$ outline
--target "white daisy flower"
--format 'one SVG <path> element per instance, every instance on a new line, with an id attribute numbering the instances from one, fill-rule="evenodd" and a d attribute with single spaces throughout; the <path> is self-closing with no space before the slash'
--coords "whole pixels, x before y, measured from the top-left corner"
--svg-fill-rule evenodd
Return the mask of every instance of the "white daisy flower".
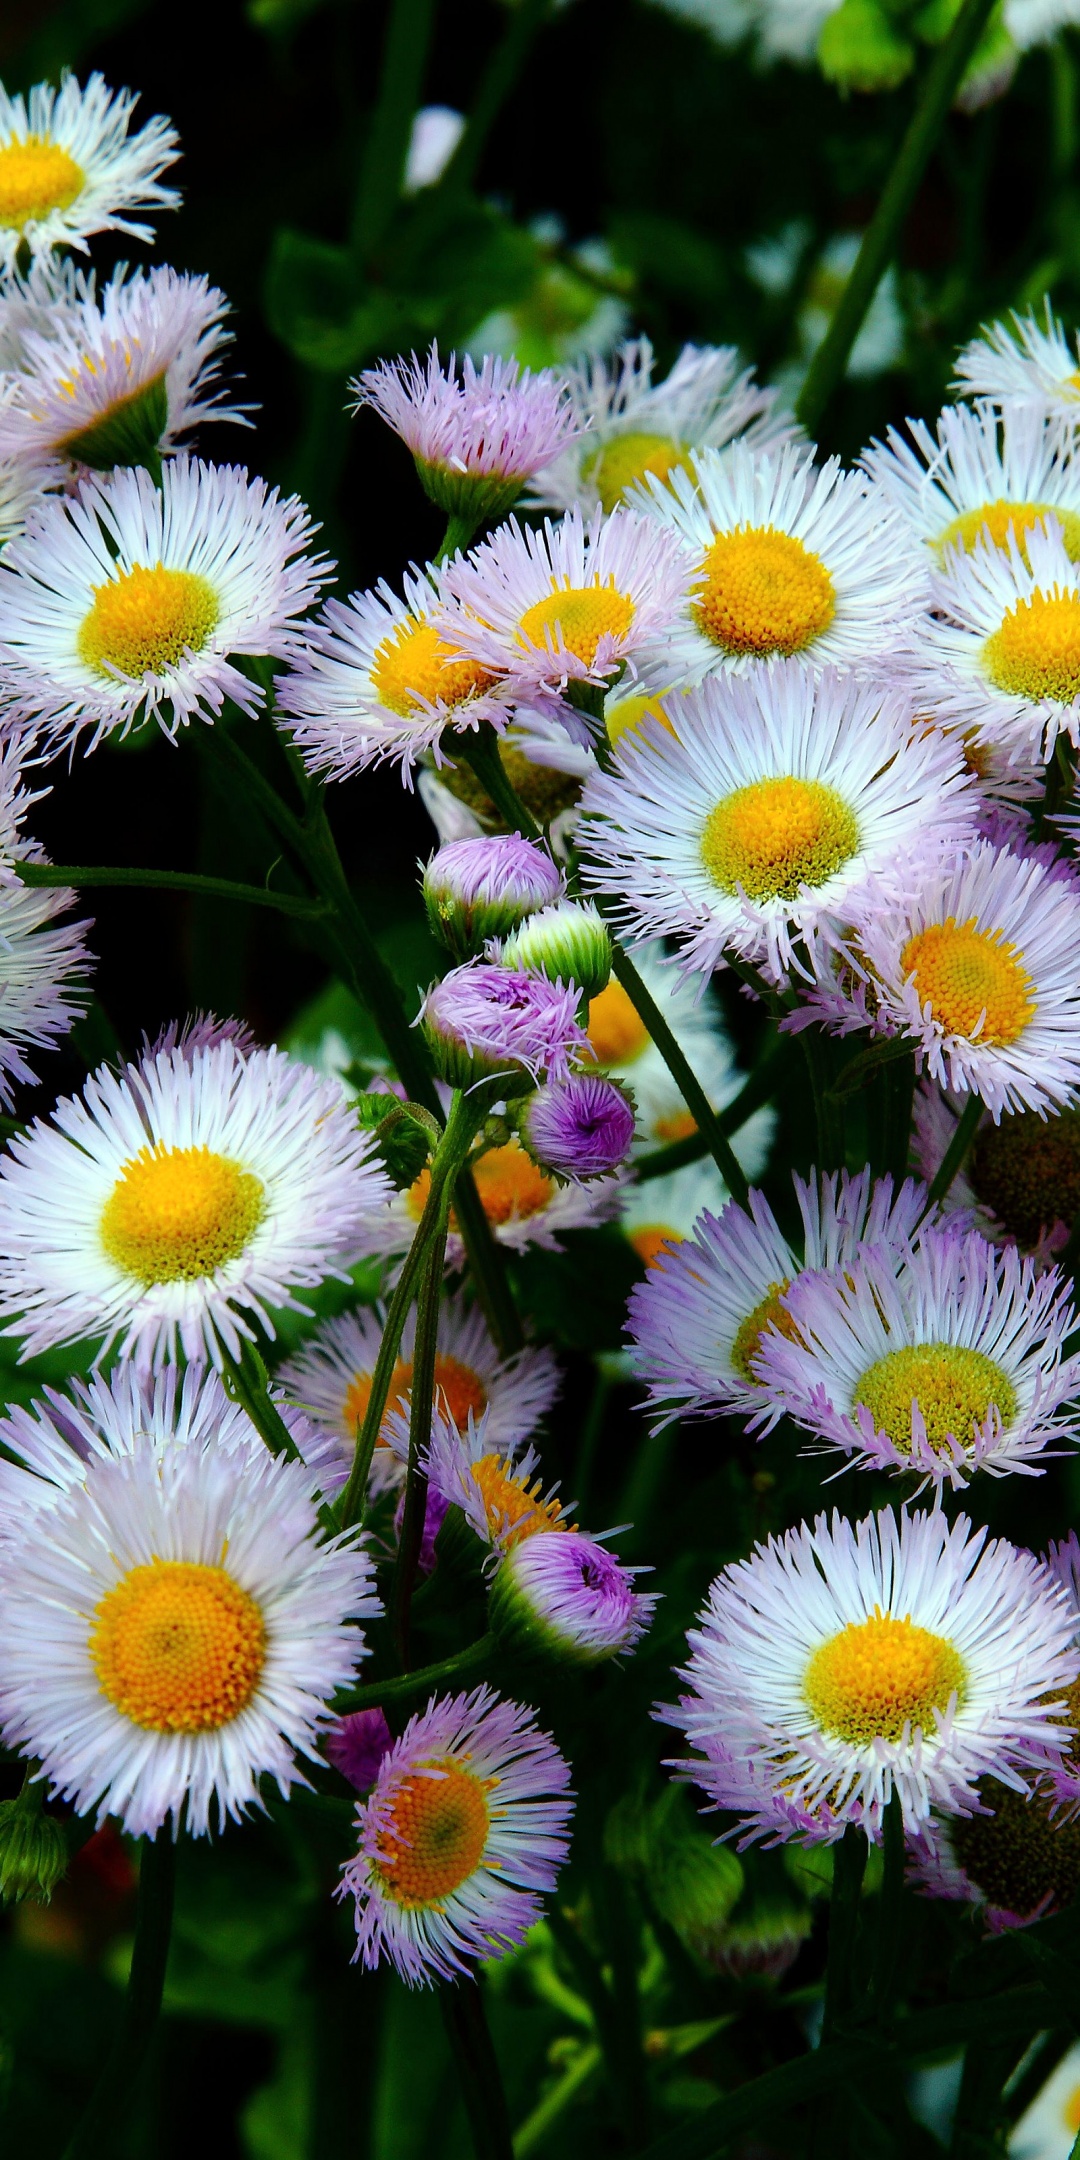
<path id="1" fill-rule="evenodd" d="M 159 490 L 143 468 L 118 469 L 107 477 L 88 476 L 71 497 L 52 497 L 37 507 L 24 538 L 11 542 L 0 565 L 0 707 L 17 719 L 46 717 L 58 747 L 68 747 L 90 730 L 90 749 L 111 734 L 125 735 L 142 720 L 155 720 L 170 737 L 195 717 L 211 722 L 229 698 L 250 715 L 263 704 L 264 693 L 235 662 L 243 655 L 289 657 L 298 645 L 297 620 L 325 583 L 330 565 L 303 552 L 313 531 L 306 511 L 295 497 L 286 500 L 238 468 L 217 468 L 181 455 L 167 462 Z"/>
<path id="2" fill-rule="evenodd" d="M 513 698 L 562 722 L 584 742 L 590 732 L 566 694 L 576 686 L 608 687 L 617 676 L 660 689 L 672 680 L 664 645 L 688 597 L 687 558 L 675 535 L 629 509 L 595 514 L 587 524 L 575 508 L 557 525 L 522 529 L 513 517 L 466 556 L 457 558 L 443 571 L 443 588 L 461 613 L 447 616 L 448 632 L 487 669 L 505 675 Z"/>
<path id="3" fill-rule="evenodd" d="M 0 266 L 0 376 L 16 375 L 22 371 L 29 337 L 39 340 L 58 335 L 71 320 L 76 320 L 87 305 L 92 305 L 98 285 L 94 268 L 79 264 L 72 258 L 48 254 L 34 258 L 24 270 Z"/>
<path id="4" fill-rule="evenodd" d="M 1071 342 L 1046 298 L 1041 323 L 1033 311 L 990 324 L 959 353 L 956 364 L 956 386 L 968 397 L 988 399 L 1001 406 L 1008 402 L 1030 404 L 1041 417 L 1075 424 L 1080 406 L 1080 338 Z"/>
<path id="5" fill-rule="evenodd" d="M 0 745 L 0 1104 L 10 1106 L 14 1082 L 32 1083 L 37 1077 L 25 1054 L 29 1049 L 52 1048 L 86 1009 L 91 961 L 85 942 L 90 923 L 57 921 L 78 901 L 74 891 L 62 888 L 30 887 L 21 883 L 12 866 L 21 861 L 46 862 L 44 851 L 20 829 L 28 809 L 41 795 L 28 793 L 23 781 L 29 743 L 16 737 Z"/>
<path id="6" fill-rule="evenodd" d="M 901 1267 L 925 1222 L 935 1222 L 937 1210 L 928 1210 L 926 1189 L 909 1179 L 895 1192 L 891 1177 L 873 1181 L 867 1168 L 854 1177 L 845 1172 L 792 1180 L 803 1229 L 801 1247 L 784 1234 L 763 1194 L 752 1189 L 747 1211 L 730 1201 L 718 1216 L 704 1212 L 692 1235 L 673 1248 L 658 1252 L 645 1280 L 632 1289 L 626 1328 L 633 1344 L 632 1362 L 662 1426 L 676 1414 L 732 1411 L 769 1428 L 781 1414 L 756 1376 L 755 1363 L 766 1327 L 789 1331 L 787 1295 L 805 1270 L 851 1270 L 865 1247 L 879 1247 Z"/>
<path id="7" fill-rule="evenodd" d="M 938 562 L 953 545 L 969 551 L 981 537 L 1001 549 L 1011 532 L 1023 554 L 1029 529 L 1051 515 L 1059 522 L 1070 559 L 1080 557 L 1080 462 L 1075 453 L 1075 424 L 1047 426 L 1043 413 L 1033 406 L 1006 402 L 999 411 L 992 405 L 946 406 L 939 415 L 935 433 L 919 418 L 906 421 L 908 440 L 891 427 L 885 444 L 874 441 L 859 463 Z"/>
<path id="8" fill-rule="evenodd" d="M 959 1209 L 970 1212 L 982 1234 L 996 1243 L 1015 1243 L 1043 1265 L 1062 1249 L 1080 1209 L 1080 1108 L 1071 1105 L 1048 1115 L 1026 1110 L 1003 1114 L 996 1124 L 987 1112 L 980 1120 L 975 1138 L 942 1203 L 944 1215 Z M 915 1091 L 911 1157 L 917 1173 L 931 1184 L 955 1136 L 965 1099 L 924 1078 Z"/>
<path id="9" fill-rule="evenodd" d="M 429 1985 L 436 1979 L 453 1980 L 521 1943 L 542 1912 L 542 1895 L 552 1889 L 569 1847 L 566 1833 L 572 1812 L 569 1768 L 550 1737 L 537 1728 L 532 1712 L 481 1687 L 469 1695 L 431 1700 L 426 1710 L 414 1716 L 382 1759 L 372 1794 L 358 1807 L 359 1852 L 343 1871 L 342 1892 L 356 1898 L 357 1956 L 368 1969 L 387 1959 L 409 1985 Z"/>
<path id="10" fill-rule="evenodd" d="M 454 614 L 438 577 L 413 570 L 405 575 L 400 598 L 383 580 L 374 591 L 328 602 L 293 656 L 290 672 L 276 681 L 277 702 L 308 768 L 336 781 L 384 760 L 396 761 L 407 785 L 418 758 L 428 752 L 438 766 L 444 763 L 443 730 L 477 729 L 484 721 L 503 731 L 513 712 L 499 671 L 481 664 L 457 639 Z"/>
<path id="11" fill-rule="evenodd" d="M 144 463 L 153 452 L 172 451 L 180 438 L 211 418 L 247 423 L 243 410 L 226 401 L 219 379 L 223 349 L 232 339 L 224 324 L 228 303 L 204 277 L 181 275 L 165 265 L 143 272 L 117 273 L 96 297 L 88 295 L 41 327 L 24 329 L 18 367 L 0 404 L 0 458 L 51 466 L 61 481 L 79 464 L 102 468 Z"/>
<path id="12" fill-rule="evenodd" d="M 627 992 L 613 975 L 605 989 L 589 1003 L 588 1036 L 596 1064 L 632 1089 L 637 1113 L 637 1153 L 688 1138 L 696 1131 L 695 1122 Z M 675 968 L 646 950 L 634 963 L 715 1110 L 722 1110 L 739 1095 L 747 1076 L 740 1070 L 719 1009 L 678 979 Z M 765 1166 L 776 1114 L 765 1108 L 755 1112 L 731 1139 L 747 1178 L 757 1178 Z"/>
<path id="13" fill-rule="evenodd" d="M 272 1307 L 297 1306 L 293 1291 L 340 1272 L 363 1248 L 368 1225 L 385 1217 L 392 1187 L 374 1158 L 372 1136 L 360 1132 L 341 1082 L 322 1079 L 273 1048 L 241 1055 L 230 1040 L 191 1053 L 178 1049 L 115 1073 L 105 1066 L 87 1080 L 82 1097 L 61 1100 L 48 1123 L 38 1119 L 0 1161 L 0 1312 L 24 1340 L 24 1357 L 56 1343 L 95 1337 L 144 1363 L 238 1354 L 256 1319 L 273 1334 Z"/>
<path id="14" fill-rule="evenodd" d="M 1035 2097 L 1020 2116 L 1008 2139 L 1010 2160 L 1070 2160 L 1080 2124 L 1080 2043 L 1067 2049 Z"/>
<path id="15" fill-rule="evenodd" d="M 675 736 L 650 723 L 622 741 L 611 770 L 595 777 L 584 792 L 581 841 L 586 881 L 612 898 L 632 938 L 677 937 L 683 972 L 712 973 L 731 950 L 783 980 L 793 965 L 806 972 L 795 952 L 848 914 L 858 888 L 931 833 L 952 844 L 972 830 L 974 807 L 958 749 L 938 732 L 912 725 L 909 708 L 893 696 L 832 671 L 817 679 L 793 661 L 758 670 L 748 679 L 715 678 L 679 701 Z"/>
<path id="16" fill-rule="evenodd" d="M 888 1256 L 867 1250 L 843 1270 L 804 1276 L 785 1294 L 785 1333 L 765 1327 L 751 1365 L 778 1414 L 782 1412 L 861 1468 L 920 1474 L 924 1482 L 962 1488 L 979 1469 L 997 1476 L 1030 1469 L 1047 1450 L 1074 1434 L 1076 1420 L 1069 1408 L 1080 1389 L 1080 1358 L 1064 1356 L 1063 1347 L 1079 1318 L 1057 1270 L 1039 1273 L 1032 1258 L 993 1245 L 976 1232 L 963 1237 L 946 1230 L 922 1233 L 918 1250 L 898 1270 Z"/>
<path id="17" fill-rule="evenodd" d="M 1060 735 L 1080 746 L 1080 564 L 1072 561 L 1055 516 L 1027 530 L 1022 553 L 1011 534 L 1002 548 L 980 541 L 966 551 L 954 546 L 932 579 L 932 608 L 898 661 L 902 680 L 914 704 L 941 724 L 968 731 L 1010 753 L 1037 750 L 1048 760 Z"/>
<path id="18" fill-rule="evenodd" d="M 685 345 L 666 379 L 653 384 L 654 352 L 648 337 L 623 343 L 610 364 L 599 358 L 580 363 L 567 372 L 571 406 L 584 433 L 534 476 L 526 495 L 529 502 L 555 511 L 610 512 L 625 500 L 628 488 L 652 474 L 661 482 L 675 468 L 687 469 L 687 452 L 700 447 L 721 448 L 737 437 L 758 446 L 793 438 L 799 432 L 792 418 L 775 409 L 778 392 L 758 385 L 750 368 L 740 370 L 737 348 Z"/>
<path id="19" fill-rule="evenodd" d="M 259 1779 L 272 1775 L 283 1795 L 304 1778 L 296 1755 L 312 1757 L 334 1692 L 352 1679 L 367 1647 L 355 1620 L 378 1613 L 370 1556 L 354 1541 L 319 1539 L 316 1489 L 304 1463 L 272 1456 L 212 1373 L 168 1371 L 142 1383 L 131 1366 L 121 1366 L 109 1383 L 100 1379 L 71 1407 L 58 1398 L 38 1414 L 39 1435 L 23 1440 L 29 1417 L 4 1421 L 4 1443 L 27 1467 L 4 1465 L 5 1531 L 0 1546 L 0 1620 L 6 1645 L 0 1682 L 0 1726 L 6 1743 L 39 1762 L 49 1786 L 82 1813 L 118 1817 L 129 1835 L 151 1835 L 168 1822 L 200 1835 L 259 1804 Z"/>
<path id="20" fill-rule="evenodd" d="M 435 1408 L 460 1429 L 486 1412 L 493 1445 L 513 1449 L 531 1433 L 550 1408 L 560 1385 L 554 1354 L 547 1348 L 528 1348 L 507 1359 L 501 1356 L 479 1310 L 458 1296 L 444 1299 L 440 1307 L 435 1376 Z M 278 1385 L 334 1442 L 345 1471 L 351 1466 L 358 1428 L 366 1413 L 386 1315 L 381 1308 L 366 1308 L 342 1315 L 322 1326 L 276 1374 Z M 416 1318 L 415 1308 L 407 1318 L 391 1383 L 387 1410 L 407 1406 L 411 1387 Z M 373 1459 L 373 1491 L 398 1481 L 398 1463 L 382 1434 Z"/>
<path id="21" fill-rule="evenodd" d="M 625 1173 L 619 1172 L 592 1180 L 586 1185 L 561 1184 L 541 1171 L 515 1137 L 472 1158 L 470 1165 L 481 1202 L 495 1239 L 509 1249 L 520 1252 L 533 1245 L 548 1251 L 562 1251 L 561 1233 L 591 1227 L 618 1217 L 625 1186 Z M 395 1196 L 389 1212 L 396 1231 L 397 1249 L 404 1251 L 411 1242 L 423 1212 L 429 1188 L 429 1173 L 426 1168 L 408 1191 Z M 458 1269 L 466 1258 L 464 1245 L 452 1213 L 447 1248 L 448 1265 Z"/>
<path id="22" fill-rule="evenodd" d="M 25 98 L 0 88 L 0 260 L 12 265 L 23 246 L 36 255 L 64 245 L 85 252 L 88 236 L 105 231 L 121 231 L 146 242 L 153 239 L 153 228 L 132 213 L 176 207 L 180 195 L 160 183 L 160 174 L 175 161 L 179 140 L 170 123 L 156 115 L 134 133 L 129 132 L 137 97 L 128 90 L 111 91 L 96 71 L 83 86 L 65 71 L 58 89 L 49 83 L 37 83 Z"/>
<path id="23" fill-rule="evenodd" d="M 852 1823 L 878 1842 L 889 1799 L 898 1794 L 906 1833 L 918 1833 L 934 1808 L 958 1815 L 977 1809 L 979 1780 L 989 1774 L 1014 1790 L 1024 1790 L 1023 1771 L 1059 1755 L 1067 1737 L 1055 1722 L 1080 1665 L 1065 1600 L 1034 1557 L 936 1510 L 932 1513 L 883 1512 L 854 1524 L 836 1514 L 801 1525 L 723 1570 L 714 1583 L 698 1629 L 691 1630 L 682 1704 L 663 1713 L 700 1753 L 682 1765 L 718 1807 L 735 1812 L 747 1840 L 835 1842 Z"/>
<path id="24" fill-rule="evenodd" d="M 1080 934 L 1080 895 L 1043 865 L 979 841 L 952 863 L 931 855 L 907 898 L 875 881 L 858 896 L 833 962 L 821 958 L 818 984 L 805 996 L 798 1021 L 819 1017 L 840 1034 L 868 1028 L 877 1035 L 908 1036 L 914 1045 L 918 1070 L 958 1092 L 976 1092 L 997 1121 L 1005 1111 L 1063 1109 L 1080 1083 L 1080 987 L 1075 969 Z"/>
<path id="25" fill-rule="evenodd" d="M 690 598 L 666 639 L 667 683 L 746 668 L 776 656 L 799 656 L 802 666 L 868 669 L 880 675 L 890 653 L 914 621 L 925 590 L 925 570 L 908 530 L 890 502 L 860 473 L 843 471 L 836 457 L 816 467 L 814 447 L 789 444 L 767 453 L 736 443 L 723 452 L 708 450 L 690 452 L 689 471 L 677 470 L 632 492 L 631 502 L 681 538 L 690 558 Z"/>

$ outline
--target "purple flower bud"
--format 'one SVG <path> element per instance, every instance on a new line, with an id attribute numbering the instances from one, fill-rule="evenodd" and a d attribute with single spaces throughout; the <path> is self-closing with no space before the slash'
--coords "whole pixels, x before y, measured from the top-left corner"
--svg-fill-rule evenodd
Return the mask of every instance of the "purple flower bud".
<path id="1" fill-rule="evenodd" d="M 627 1157 L 634 1137 L 635 1121 L 632 1104 L 623 1088 L 607 1076 L 573 1072 L 566 1077 L 537 1090 L 528 1103 L 521 1125 L 521 1139 L 539 1166 L 549 1174 L 580 1184 L 614 1171 Z"/>
<path id="2" fill-rule="evenodd" d="M 544 849 L 516 834 L 474 837 L 451 842 L 435 852 L 423 872 L 423 890 L 431 931 L 461 959 L 479 950 L 486 940 L 507 935 L 532 914 L 558 900 L 563 890 L 563 876 Z"/>
<path id="3" fill-rule="evenodd" d="M 491 1590 L 490 1623 L 501 1638 L 522 1648 L 590 1665 L 633 1648 L 650 1625 L 657 1597 L 634 1592 L 633 1581 L 639 1570 L 625 1566 L 600 1543 L 581 1532 L 554 1530 L 527 1538 L 512 1547 L 499 1565 Z"/>
<path id="4" fill-rule="evenodd" d="M 520 370 L 518 363 L 487 355 L 479 368 L 466 356 L 459 376 L 453 353 L 444 370 L 434 344 L 424 366 L 415 354 L 384 362 L 350 384 L 359 405 L 370 405 L 409 446 L 424 490 L 446 513 L 494 523 L 508 512 L 527 478 L 546 465 L 583 432 L 566 380 L 551 370 Z"/>
<path id="5" fill-rule="evenodd" d="M 516 973 L 486 962 L 474 962 L 453 970 L 429 991 L 420 1016 L 439 1076 L 454 1086 L 467 1089 L 484 1080 L 498 1080 L 503 1096 L 522 1093 L 542 1075 L 562 1080 L 575 1057 L 588 1052 L 588 1037 L 577 1018 L 579 995 L 576 987 Z"/>
<path id="6" fill-rule="evenodd" d="M 360 1792 L 366 1791 L 374 1784 L 382 1759 L 392 1745 L 392 1735 L 381 1707 L 354 1712 L 336 1720 L 327 1733 L 324 1745 L 327 1759 Z"/>

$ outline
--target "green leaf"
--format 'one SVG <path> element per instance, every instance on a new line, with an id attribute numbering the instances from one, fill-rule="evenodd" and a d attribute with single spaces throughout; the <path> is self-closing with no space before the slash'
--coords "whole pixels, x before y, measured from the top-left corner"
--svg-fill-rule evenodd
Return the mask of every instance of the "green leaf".
<path id="1" fill-rule="evenodd" d="M 391 292 L 370 286 L 347 249 L 284 226 L 274 235 L 264 281 L 264 303 L 270 328 L 299 360 L 316 371 L 332 374 L 346 373 L 382 350 L 396 350 L 410 342 L 413 316 Z"/>

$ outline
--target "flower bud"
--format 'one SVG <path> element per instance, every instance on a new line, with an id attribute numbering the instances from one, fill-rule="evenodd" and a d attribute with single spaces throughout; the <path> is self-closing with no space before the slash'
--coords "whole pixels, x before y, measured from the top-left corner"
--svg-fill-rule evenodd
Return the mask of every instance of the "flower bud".
<path id="1" fill-rule="evenodd" d="M 612 955 L 609 934 L 594 905 L 564 899 L 532 915 L 503 944 L 500 955 L 504 965 L 532 974 L 545 974 L 550 980 L 575 981 L 584 996 L 592 1000 L 606 987 L 610 976 Z"/>
<path id="2" fill-rule="evenodd" d="M 867 92 L 888 91 L 898 86 L 913 69 L 915 53 L 914 42 L 894 25 L 885 9 L 872 0 L 842 0 L 842 6 L 824 22 L 818 42 L 818 56 L 823 74 L 842 89 Z"/>
<path id="3" fill-rule="evenodd" d="M 515 833 L 462 839 L 443 846 L 430 859 L 423 873 L 423 894 L 432 933 L 461 960 L 479 951 L 487 940 L 505 937 L 530 915 L 558 900 L 563 890 L 563 876 L 545 850 Z"/>
<path id="4" fill-rule="evenodd" d="M 573 1073 L 538 1090 L 529 1100 L 520 1121 L 520 1137 L 539 1168 L 563 1181 L 581 1184 L 613 1172 L 628 1157 L 635 1131 L 634 1107 L 626 1089 L 605 1075 Z"/>
<path id="5" fill-rule="evenodd" d="M 423 489 L 444 513 L 472 524 L 495 523 L 509 511 L 530 476 L 549 463 L 582 432 L 565 379 L 550 370 L 519 370 L 518 363 L 487 355 L 478 370 L 467 356 L 459 376 L 453 355 L 444 369 L 433 345 L 425 366 L 415 354 L 389 361 L 363 373 L 352 386 L 358 405 L 371 405 L 410 448 Z"/>
<path id="6" fill-rule="evenodd" d="M 433 1134 L 423 1110 L 386 1092 L 368 1091 L 355 1098 L 355 1111 L 360 1128 L 374 1132 L 379 1156 L 396 1189 L 402 1191 L 411 1187 L 427 1163 L 432 1148 Z"/>
<path id="7" fill-rule="evenodd" d="M 510 1548 L 495 1574 L 490 1596 L 490 1622 L 494 1633 L 517 1650 L 590 1666 L 633 1648 L 650 1624 L 657 1597 L 633 1592 L 633 1578 L 640 1570 L 624 1566 L 597 1541 L 575 1530 L 553 1530 L 524 1539 Z"/>
<path id="8" fill-rule="evenodd" d="M 335 1720 L 327 1732 L 324 1743 L 324 1751 L 328 1760 L 359 1793 L 367 1792 L 374 1783 L 382 1760 L 392 1744 L 392 1736 L 383 1709 L 375 1707 L 348 1714 Z"/>
<path id="9" fill-rule="evenodd" d="M 572 1059 L 586 1050 L 587 1038 L 577 1019 L 579 993 L 575 985 L 552 982 L 489 963 L 474 962 L 453 970 L 429 991 L 420 1018 L 438 1076 L 456 1088 L 469 1089 L 484 1081 L 495 1082 L 502 1097 L 524 1093 L 543 1075 L 560 1078 L 570 1070 Z"/>
<path id="10" fill-rule="evenodd" d="M 46 1904 L 67 1870 L 69 1852 L 61 1822 L 43 1812 L 43 1788 L 38 1784 L 27 1787 L 17 1798 L 0 1803 L 0 1899 L 13 1902 L 27 1898 Z"/>

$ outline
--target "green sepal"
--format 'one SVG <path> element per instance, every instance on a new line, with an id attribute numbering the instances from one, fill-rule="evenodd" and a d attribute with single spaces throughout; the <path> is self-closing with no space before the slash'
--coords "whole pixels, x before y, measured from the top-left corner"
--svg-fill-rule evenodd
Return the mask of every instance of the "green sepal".
<path id="1" fill-rule="evenodd" d="M 156 463 L 168 421 L 168 399 L 164 371 L 139 391 L 119 401 L 97 421 L 85 429 L 65 439 L 62 447 L 69 459 L 106 472 L 118 466 L 135 466 Z"/>
<path id="2" fill-rule="evenodd" d="M 25 1785 L 18 1797 L 0 1803 L 0 1897 L 6 1902 L 18 1902 L 26 1899 L 47 1904 L 68 1866 L 68 1847 L 62 1823 L 43 1811 L 44 1788 L 39 1781 Z"/>
<path id="3" fill-rule="evenodd" d="M 403 1102 L 383 1092 L 362 1093 L 355 1101 L 354 1109 L 361 1128 L 374 1134 L 382 1163 L 397 1190 L 406 1190 L 413 1185 L 429 1160 L 435 1135 L 434 1122 L 421 1106 Z"/>

